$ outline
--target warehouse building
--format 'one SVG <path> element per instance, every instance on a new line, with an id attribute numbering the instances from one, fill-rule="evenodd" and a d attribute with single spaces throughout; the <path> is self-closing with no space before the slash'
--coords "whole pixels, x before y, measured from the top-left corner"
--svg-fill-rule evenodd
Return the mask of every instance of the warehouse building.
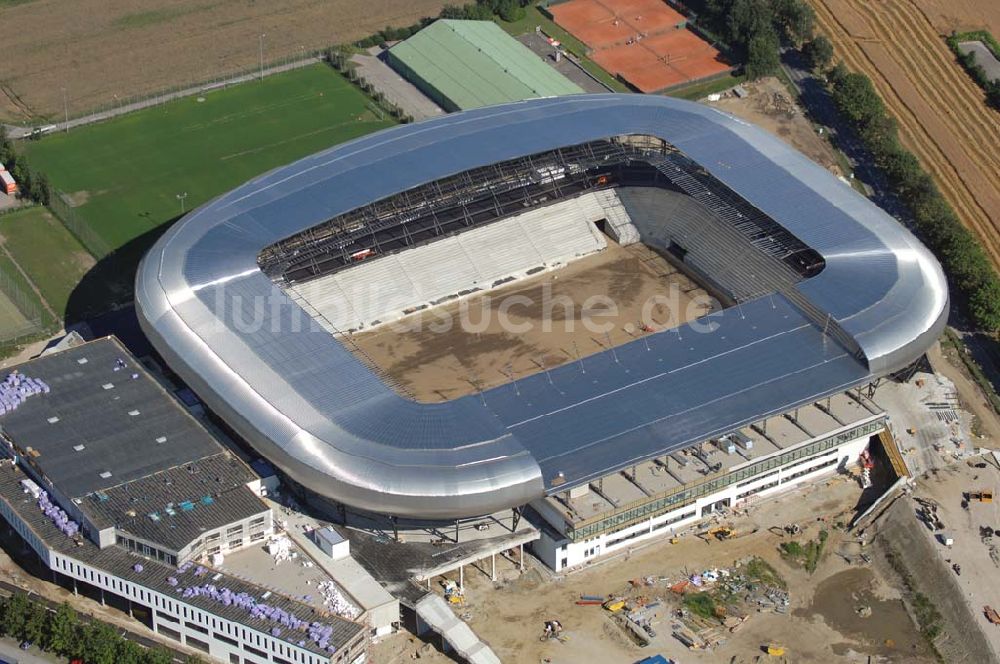
<path id="1" fill-rule="evenodd" d="M 22 537 L 61 585 L 127 611 L 154 631 L 220 661 L 233 664 L 359 662 L 366 657 L 369 632 L 361 623 L 321 611 L 315 605 L 219 570 L 222 560 L 262 546 L 274 529 L 271 510 L 261 499 L 261 479 L 227 450 L 113 338 L 105 338 L 23 363 L 0 382 L 0 442 L 4 457 L 0 471 L 0 515 Z"/>
<path id="2" fill-rule="evenodd" d="M 582 89 L 551 67 L 494 23 L 489 21 L 468 21 L 443 19 L 435 22 L 415 35 L 387 50 L 387 63 L 446 111 L 462 110 L 534 98 L 583 93 Z"/>

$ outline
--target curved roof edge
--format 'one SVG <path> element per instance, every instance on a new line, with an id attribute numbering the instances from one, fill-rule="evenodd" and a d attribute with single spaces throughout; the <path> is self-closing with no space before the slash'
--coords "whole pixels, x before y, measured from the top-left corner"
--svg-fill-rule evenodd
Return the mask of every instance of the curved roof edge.
<path id="1" fill-rule="evenodd" d="M 939 334 L 947 318 L 947 287 L 938 262 L 913 236 L 872 203 L 772 135 L 714 109 L 669 98 L 638 95 L 575 95 L 474 110 L 387 130 L 326 150 L 253 180 L 191 212 L 165 233 L 142 261 L 137 275 L 136 305 L 142 327 L 169 365 L 237 432 L 296 481 L 329 498 L 366 510 L 425 518 L 474 516 L 525 503 L 545 493 L 539 459 L 542 443 L 527 444 L 523 435 L 475 395 L 440 404 L 416 404 L 397 395 L 325 331 L 295 329 L 294 319 L 304 312 L 257 269 L 256 258 L 263 247 L 370 201 L 477 166 L 616 135 L 647 134 L 662 137 L 819 252 L 828 264 L 822 273 L 798 286 L 811 303 L 840 323 L 865 351 L 871 376 L 892 372 L 920 356 Z M 271 304 L 251 329 L 244 325 L 249 303 L 261 298 Z M 761 408 L 766 413 L 805 396 L 775 393 Z M 749 349 L 732 353 L 732 362 L 751 365 Z"/>

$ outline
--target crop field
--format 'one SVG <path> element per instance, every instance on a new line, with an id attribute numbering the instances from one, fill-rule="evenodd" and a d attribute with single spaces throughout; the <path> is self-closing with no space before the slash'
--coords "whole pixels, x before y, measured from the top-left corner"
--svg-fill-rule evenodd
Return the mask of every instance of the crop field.
<path id="1" fill-rule="evenodd" d="M 0 52 L 6 65 L 0 75 L 0 120 L 13 122 L 61 119 L 64 113 L 63 89 L 70 115 L 79 114 L 119 99 L 160 91 L 169 87 L 190 84 L 257 67 L 262 53 L 265 63 L 361 38 L 388 26 L 407 26 L 426 16 L 436 16 L 446 0 L 283 0 L 279 2 L 248 2 L 244 0 L 171 0 L 124 0 L 112 3 L 101 0 L 0 0 Z"/>
<path id="2" fill-rule="evenodd" d="M 975 232 L 996 265 L 1000 266 L 1000 133 L 998 114 L 986 106 L 983 92 L 957 64 L 940 31 L 950 25 L 973 27 L 1000 23 L 1000 3 L 967 0 L 945 3 L 934 0 L 886 0 L 876 3 L 859 0 L 812 0 L 820 27 L 834 43 L 837 58 L 842 58 L 850 69 L 869 75 L 893 116 L 899 121 L 900 140 L 920 158 L 964 223 Z"/>

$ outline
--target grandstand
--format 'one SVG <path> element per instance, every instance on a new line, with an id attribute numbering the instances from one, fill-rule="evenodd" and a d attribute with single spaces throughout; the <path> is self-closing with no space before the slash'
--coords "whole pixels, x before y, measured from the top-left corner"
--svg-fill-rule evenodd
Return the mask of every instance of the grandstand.
<path id="1" fill-rule="evenodd" d="M 944 327 L 948 296 L 940 268 L 927 251 L 889 216 L 773 136 L 709 108 L 661 97 L 633 95 L 576 95 L 473 110 L 372 135 L 272 172 L 191 213 L 161 238 L 141 265 L 136 288 L 139 319 L 157 350 L 223 420 L 296 482 L 348 510 L 445 521 L 482 515 L 585 487 L 602 477 L 793 411 L 900 369 L 919 357 Z M 441 355 L 498 341 L 492 334 L 374 339 L 392 321 L 433 312 L 488 294 L 584 280 L 597 264 L 619 276 L 646 269 L 646 282 L 709 290 L 723 306 L 696 312 L 692 319 L 648 327 L 617 319 L 618 340 L 596 338 L 587 349 L 576 339 L 502 339 L 507 353 L 529 345 L 536 372 L 504 370 L 502 356 L 467 356 L 458 372 L 473 389 L 447 389 L 435 399 L 414 399 L 412 385 L 380 364 L 376 344 L 399 356 Z M 432 392 L 440 375 L 416 360 L 398 369 L 429 378 Z M 809 445 L 836 446 L 846 420 Z M 615 297 L 654 293 L 615 281 Z M 293 321 L 303 311 L 320 325 L 297 328 Z M 255 298 L 270 299 L 272 306 L 256 312 Z M 865 441 L 857 430 L 851 454 Z"/>

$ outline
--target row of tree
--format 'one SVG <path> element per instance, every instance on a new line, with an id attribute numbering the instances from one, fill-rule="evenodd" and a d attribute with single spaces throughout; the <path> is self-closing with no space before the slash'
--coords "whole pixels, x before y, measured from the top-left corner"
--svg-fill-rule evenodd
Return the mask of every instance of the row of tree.
<path id="1" fill-rule="evenodd" d="M 52 195 L 52 188 L 45 173 L 30 169 L 26 155 L 18 155 L 4 127 L 0 124 L 0 161 L 18 184 L 20 196 L 34 201 L 43 205 L 48 205 Z"/>
<path id="2" fill-rule="evenodd" d="M 328 63 L 366 93 L 370 95 L 377 105 L 387 110 L 390 115 L 403 123 L 413 122 L 414 118 L 406 113 L 404 109 L 387 98 L 383 92 L 379 90 L 359 73 L 356 64 L 351 62 L 352 48 L 339 46 L 327 49 L 326 56 Z"/>
<path id="3" fill-rule="evenodd" d="M 689 0 L 688 4 L 698 15 L 698 24 L 727 44 L 733 58 L 743 64 L 748 78 L 755 79 L 774 73 L 780 65 L 780 48 L 783 43 L 798 47 L 811 38 L 814 30 L 815 15 L 811 7 L 803 0 Z"/>
<path id="4" fill-rule="evenodd" d="M 113 627 L 101 621 L 82 622 L 76 612 L 64 602 L 54 613 L 38 602 L 32 601 L 25 593 L 15 593 L 10 597 L 0 598 L 0 636 L 9 636 L 22 641 L 27 641 L 45 650 L 61 657 L 82 659 L 89 664 L 171 664 L 174 654 L 163 648 L 147 649 L 122 637 Z M 199 664 L 202 660 L 196 657 L 188 657 L 188 664 Z"/>
<path id="5" fill-rule="evenodd" d="M 990 77 L 986 70 L 979 64 L 973 52 L 963 52 L 959 47 L 960 41 L 971 40 L 980 40 L 1000 61 L 1000 47 L 995 46 L 996 42 L 989 33 L 970 33 L 960 36 L 953 32 L 947 42 L 959 62 L 976 83 L 986 92 L 987 104 L 1000 111 L 1000 79 Z"/>
<path id="6" fill-rule="evenodd" d="M 526 8 L 533 0 L 477 0 L 463 5 L 445 5 L 437 17 L 426 17 L 409 26 L 400 28 L 387 27 L 372 35 L 356 42 L 355 46 L 362 48 L 369 48 L 376 45 L 383 46 L 388 42 L 406 39 L 430 24 L 438 18 L 466 20 L 493 20 L 496 16 L 507 22 L 513 22 L 523 19 L 526 14 Z"/>
<path id="7" fill-rule="evenodd" d="M 962 225 L 954 211 L 940 192 L 930 175 L 923 169 L 915 155 L 902 146 L 898 138 L 896 121 L 886 113 L 885 107 L 870 79 L 863 74 L 848 71 L 843 63 L 839 63 L 827 73 L 832 96 L 839 110 L 856 130 L 877 164 L 888 178 L 899 198 L 911 211 L 919 234 L 943 264 L 953 283 L 965 294 L 969 311 L 975 322 L 983 331 L 1000 331 L 1000 280 L 986 253 L 971 231 Z"/>

